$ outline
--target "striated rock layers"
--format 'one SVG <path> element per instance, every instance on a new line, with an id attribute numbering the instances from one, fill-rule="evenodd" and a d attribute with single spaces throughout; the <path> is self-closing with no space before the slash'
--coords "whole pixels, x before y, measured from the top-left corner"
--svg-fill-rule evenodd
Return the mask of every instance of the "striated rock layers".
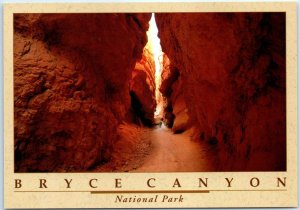
<path id="1" fill-rule="evenodd" d="M 285 64 L 285 13 L 215 13 L 179 14 L 156 14 L 156 20 L 158 27 L 162 48 L 170 60 L 169 68 L 165 68 L 162 75 L 163 81 L 160 89 L 167 99 L 166 113 L 174 132 L 193 127 L 194 131 L 193 139 L 208 142 L 215 152 L 216 170 L 231 171 L 245 170 L 249 171 L 286 170 L 286 114 Z"/>
<path id="2" fill-rule="evenodd" d="M 14 16 L 14 83 L 15 171 L 80 171 L 89 169 L 99 162 L 109 159 L 109 153 L 114 142 L 118 138 L 117 127 L 131 110 L 130 82 L 136 61 L 141 59 L 142 52 L 147 40 L 146 33 L 151 14 L 18 14 Z"/>

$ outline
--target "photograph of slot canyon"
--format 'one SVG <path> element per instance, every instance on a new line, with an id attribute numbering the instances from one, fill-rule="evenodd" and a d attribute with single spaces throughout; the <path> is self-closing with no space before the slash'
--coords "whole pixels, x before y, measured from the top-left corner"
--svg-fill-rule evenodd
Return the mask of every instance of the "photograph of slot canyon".
<path id="1" fill-rule="evenodd" d="M 13 50 L 14 76 L 14 167 L 16 172 L 208 172 L 286 171 L 286 26 L 285 13 L 275 12 L 239 12 L 221 13 L 212 12 L 208 13 L 56 13 L 14 14 Z"/>

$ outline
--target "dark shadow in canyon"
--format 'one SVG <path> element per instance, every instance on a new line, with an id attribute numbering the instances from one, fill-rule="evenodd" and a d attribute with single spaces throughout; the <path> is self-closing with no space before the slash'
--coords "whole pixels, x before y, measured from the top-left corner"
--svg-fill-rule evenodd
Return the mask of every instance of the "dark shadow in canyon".
<path id="1" fill-rule="evenodd" d="M 134 92 L 130 92 L 131 102 L 132 111 L 134 116 L 135 116 L 133 121 L 135 124 L 148 126 L 149 127 L 153 126 L 153 120 L 149 119 L 146 118 L 143 109 L 142 105 L 138 98 L 135 94 Z"/>

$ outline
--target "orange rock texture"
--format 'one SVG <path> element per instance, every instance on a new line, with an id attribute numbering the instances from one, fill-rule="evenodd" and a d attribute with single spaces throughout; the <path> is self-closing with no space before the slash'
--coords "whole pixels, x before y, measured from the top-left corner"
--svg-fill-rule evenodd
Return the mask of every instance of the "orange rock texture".
<path id="1" fill-rule="evenodd" d="M 204 141 L 210 144 L 215 154 L 215 162 L 217 169 L 225 171 L 286 170 L 286 125 L 285 50 L 285 13 L 200 13 L 196 14 L 178 13 L 175 14 L 156 14 L 156 21 L 158 26 L 162 49 L 170 61 L 169 66 L 163 70 L 162 78 L 163 82 L 160 89 L 167 101 L 165 112 L 167 120 L 175 133 L 193 127 L 195 131 L 193 136 L 194 140 Z"/>
<path id="2" fill-rule="evenodd" d="M 143 49 L 147 41 L 146 33 L 151 14 L 15 14 L 14 19 L 14 99 L 15 171 L 82 171 L 87 170 L 99 163 L 108 159 L 113 143 L 118 137 L 116 130 L 119 124 L 124 120 L 131 109 L 130 84 L 132 73 L 137 61 L 141 59 Z"/>
<path id="3" fill-rule="evenodd" d="M 155 66 L 152 53 L 148 50 L 147 44 L 143 51 L 142 59 L 137 62 L 132 72 L 132 78 L 130 84 L 130 91 L 133 111 L 131 112 L 134 117 L 132 121 L 136 123 L 151 126 L 154 122 L 154 113 L 156 105 L 155 96 L 155 81 L 154 77 L 155 73 Z"/>

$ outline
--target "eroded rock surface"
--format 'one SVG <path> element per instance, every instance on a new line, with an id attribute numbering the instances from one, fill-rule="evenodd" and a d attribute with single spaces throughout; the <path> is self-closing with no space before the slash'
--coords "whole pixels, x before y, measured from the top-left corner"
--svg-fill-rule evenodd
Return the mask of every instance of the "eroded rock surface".
<path id="1" fill-rule="evenodd" d="M 132 78 L 130 84 L 130 89 L 132 108 L 133 108 L 132 112 L 134 116 L 134 121 L 149 126 L 153 125 L 155 106 L 156 108 L 155 93 L 155 81 L 154 77 L 155 71 L 155 66 L 152 53 L 148 50 L 147 44 L 143 51 L 142 59 L 137 62 L 132 72 Z"/>
<path id="2" fill-rule="evenodd" d="M 108 159 L 112 147 L 117 137 L 116 130 L 131 108 L 130 90 L 129 84 L 136 61 L 141 59 L 142 52 L 147 40 L 146 33 L 151 14 L 27 14 L 16 14 L 14 18 L 14 109 L 15 141 L 15 171 L 77 171 L 86 170 L 98 163 Z"/>
<path id="3" fill-rule="evenodd" d="M 195 129 L 193 140 L 205 141 L 214 146 L 217 170 L 286 170 L 286 160 L 285 77 L 285 13 L 217 13 L 179 14 L 156 14 L 156 21 L 158 26 L 162 49 L 170 59 L 170 70 L 164 70 L 161 91 L 167 99 L 166 115 L 174 117 L 173 130 L 177 130 L 179 123 L 182 127 L 184 122 L 190 122 Z"/>

